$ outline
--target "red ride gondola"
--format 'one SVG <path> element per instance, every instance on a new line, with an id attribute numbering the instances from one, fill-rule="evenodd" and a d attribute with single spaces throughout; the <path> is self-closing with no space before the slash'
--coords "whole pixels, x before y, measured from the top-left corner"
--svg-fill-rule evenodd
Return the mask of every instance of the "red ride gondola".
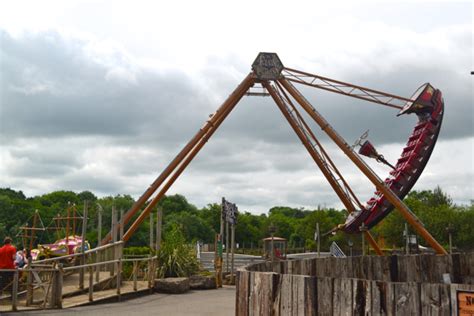
<path id="1" fill-rule="evenodd" d="M 399 115 L 404 114 L 415 113 L 418 117 L 419 121 L 415 126 L 399 159 L 390 174 L 385 180 L 385 184 L 401 199 L 405 197 L 417 181 L 427 163 L 434 148 L 440 129 L 443 117 L 444 109 L 444 103 L 441 91 L 427 83 L 420 87 L 412 98 L 413 102 L 408 103 L 400 112 Z M 376 191 L 374 196 L 366 202 L 366 208 L 360 211 L 350 214 L 347 219 L 343 230 L 348 233 L 359 233 L 359 228 L 363 222 L 365 226 L 369 229 L 374 226 L 390 213 L 394 207 L 385 197 L 381 192 Z M 368 145 L 364 144 L 360 153 L 369 156 L 372 149 Z"/>

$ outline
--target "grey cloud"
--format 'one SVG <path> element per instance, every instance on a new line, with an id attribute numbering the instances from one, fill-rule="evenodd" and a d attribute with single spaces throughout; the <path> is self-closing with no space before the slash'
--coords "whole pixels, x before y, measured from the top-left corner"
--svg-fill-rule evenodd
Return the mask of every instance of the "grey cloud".
<path id="1" fill-rule="evenodd" d="M 139 140 L 141 134 L 153 134 L 155 138 L 174 139 L 188 129 L 188 123 L 177 126 L 175 116 L 179 117 L 186 121 L 194 117 L 196 105 L 201 103 L 200 96 L 184 74 L 176 72 L 162 74 L 142 69 L 136 69 L 116 52 L 105 65 L 91 58 L 86 51 L 86 43 L 79 40 L 65 39 L 55 32 L 28 34 L 20 38 L 13 38 L 3 30 L 0 35 L 2 43 L 1 49 L 2 87 L 1 103 L 2 119 L 2 137 L 6 141 L 16 137 L 36 137 L 43 136 L 57 138 L 74 135 L 133 135 Z M 117 78 L 108 81 L 109 75 L 117 69 L 125 69 L 125 76 L 133 76 L 132 80 Z"/>

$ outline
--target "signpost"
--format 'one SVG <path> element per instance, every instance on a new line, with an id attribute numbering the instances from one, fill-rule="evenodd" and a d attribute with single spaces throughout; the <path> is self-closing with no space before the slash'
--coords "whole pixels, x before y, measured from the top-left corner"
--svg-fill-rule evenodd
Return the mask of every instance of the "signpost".
<path id="1" fill-rule="evenodd" d="M 231 270 L 230 268 L 231 275 L 230 280 L 232 284 L 234 281 L 234 262 L 235 240 L 235 226 L 237 222 L 238 213 L 238 209 L 236 204 L 226 201 L 224 197 L 222 198 L 221 213 L 221 226 L 220 243 L 222 248 L 223 240 L 222 240 L 224 228 L 224 224 L 225 222 L 226 234 L 226 240 L 225 238 L 226 246 L 226 271 L 229 272 L 229 249 L 230 247 L 231 253 Z M 230 225 L 231 234 L 232 234 L 231 240 L 229 240 L 229 226 Z M 222 279 L 222 270 L 221 272 L 221 281 Z M 231 245 L 229 246 L 229 242 L 230 241 Z"/>

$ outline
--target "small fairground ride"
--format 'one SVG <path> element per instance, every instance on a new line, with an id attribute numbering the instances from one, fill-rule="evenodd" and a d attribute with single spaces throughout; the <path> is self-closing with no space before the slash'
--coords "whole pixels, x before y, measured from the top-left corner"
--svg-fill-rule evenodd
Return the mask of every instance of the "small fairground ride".
<path id="1" fill-rule="evenodd" d="M 280 237 L 273 236 L 275 237 L 269 237 L 262 239 L 263 247 L 263 255 L 264 259 L 269 260 L 286 260 L 287 256 L 287 239 Z"/>
<path id="2" fill-rule="evenodd" d="M 439 254 L 447 254 L 446 250 L 438 243 L 409 208 L 402 201 L 419 178 L 432 153 L 439 134 L 444 113 L 444 103 L 441 91 L 428 83 L 422 85 L 412 97 L 404 97 L 373 89 L 286 67 L 282 63 L 276 53 L 259 53 L 252 66 L 252 70 L 229 96 L 215 113 L 211 114 L 205 123 L 134 204 L 124 215 L 124 224 L 129 226 L 123 238 L 126 243 L 172 185 L 244 96 L 270 95 L 346 209 L 348 214 L 346 221 L 335 228 L 333 232 L 340 231 L 350 234 L 363 234 L 378 255 L 383 254 L 369 231 L 389 214 L 395 208 L 421 237 Z M 408 115 L 415 115 L 418 119 L 396 163 L 390 164 L 388 160 L 376 151 L 373 145 L 362 137 L 352 146 L 344 139 L 302 94 L 295 85 L 310 87 L 369 102 L 398 112 L 397 116 L 401 120 Z M 375 188 L 374 196 L 363 204 L 359 198 L 333 162 L 319 140 L 316 132 L 326 134 L 371 183 Z M 373 158 L 387 166 L 390 170 L 385 179 L 376 174 L 365 161 L 363 157 Z M 310 127 L 301 113 L 300 108 L 321 130 L 316 130 Z M 112 233 L 108 233 L 102 241 L 102 245 L 111 240 Z M 256 88 L 261 89 L 257 94 L 251 90 Z M 360 145 L 360 151 L 355 150 Z"/>
<path id="3" fill-rule="evenodd" d="M 33 261 L 64 256 L 81 252 L 82 251 L 83 237 L 79 234 L 78 230 L 82 228 L 83 217 L 77 209 L 75 204 L 68 203 L 68 206 L 64 215 L 58 214 L 53 219 L 52 224 L 45 228 L 37 210 L 33 218 L 33 223 L 31 227 L 26 226 L 20 228 L 25 232 L 31 231 L 30 235 L 23 233 L 24 239 L 28 241 L 28 247 L 24 248 L 29 250 Z M 56 235 L 56 241 L 49 244 L 37 243 L 36 248 L 33 248 L 34 240 L 36 237 L 33 232 L 38 231 L 53 231 Z M 86 239 L 84 242 L 84 250 L 90 250 L 90 245 Z M 36 226 L 39 221 L 43 227 L 38 227 Z"/>

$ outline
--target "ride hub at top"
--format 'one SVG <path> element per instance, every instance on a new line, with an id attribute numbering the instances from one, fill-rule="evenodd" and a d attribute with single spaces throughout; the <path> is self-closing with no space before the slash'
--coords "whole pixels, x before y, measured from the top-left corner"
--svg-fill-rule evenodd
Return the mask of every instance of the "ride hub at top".
<path id="1" fill-rule="evenodd" d="M 381 254 L 369 230 L 396 208 L 410 225 L 440 254 L 445 254 L 446 250 L 435 240 L 418 219 L 402 201 L 419 178 L 434 148 L 440 129 L 444 111 L 444 104 L 441 91 L 428 83 L 421 86 L 411 98 L 404 97 L 381 91 L 290 68 L 284 66 L 276 53 L 260 52 L 252 65 L 252 70 L 176 156 L 123 217 L 126 226 L 135 217 L 124 236 L 124 241 L 128 240 L 175 181 L 204 146 L 225 119 L 245 95 L 270 95 L 313 159 L 348 212 L 347 221 L 334 229 L 349 233 L 363 233 L 377 252 Z M 312 87 L 373 103 L 398 110 L 398 115 L 414 113 L 419 119 L 396 163 L 389 163 L 368 140 L 362 144 L 361 139 L 351 147 L 300 92 L 294 85 L 300 85 Z M 364 204 L 359 200 L 318 139 L 301 114 L 299 108 L 303 110 L 375 186 L 376 190 L 373 197 Z M 362 156 L 373 158 L 389 167 L 390 171 L 384 181 L 367 165 Z M 248 91 L 257 84 L 262 86 L 266 93 L 253 94 Z M 110 241 L 110 233 L 104 238 L 103 243 Z M 361 146 L 359 153 L 354 150 L 357 145 Z"/>
<path id="2" fill-rule="evenodd" d="M 270 53 L 260 52 L 252 65 L 252 69 L 258 79 L 263 80 L 276 80 L 279 78 L 284 67 L 281 61 L 276 53 Z"/>

